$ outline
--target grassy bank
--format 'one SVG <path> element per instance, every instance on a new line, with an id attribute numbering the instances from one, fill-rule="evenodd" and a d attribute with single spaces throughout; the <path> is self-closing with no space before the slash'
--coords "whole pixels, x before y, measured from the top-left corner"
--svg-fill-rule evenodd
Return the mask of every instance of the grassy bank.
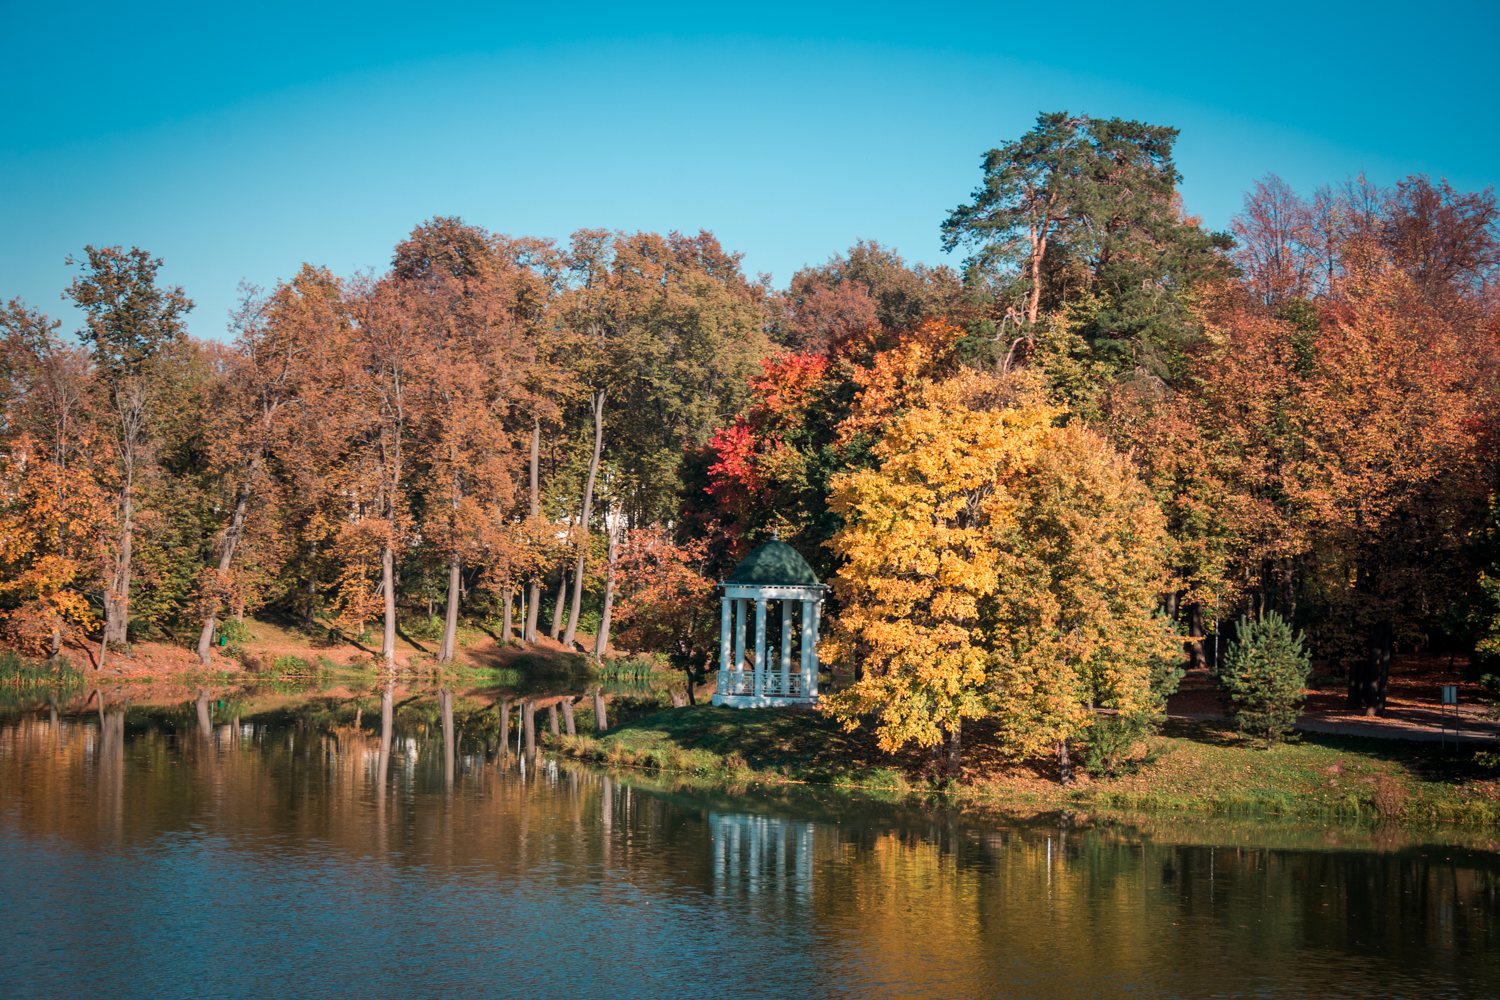
<path id="1" fill-rule="evenodd" d="M 1115 776 L 1081 774 L 1072 786 L 1059 785 L 1052 761 L 1013 762 L 995 753 L 992 733 L 973 725 L 963 774 L 947 777 L 923 751 L 884 754 L 866 729 L 846 734 L 832 719 L 817 713 L 701 707 L 655 712 L 624 722 L 601 736 L 560 737 L 550 745 L 562 755 L 603 764 L 677 774 L 726 783 L 806 783 L 865 788 L 898 795 L 939 795 L 956 804 L 1004 804 L 1025 809 L 1072 809 L 1318 818 L 1348 818 L 1482 824 L 1500 824 L 1500 792 L 1495 773 L 1476 764 L 1472 753 L 1409 741 L 1312 734 L 1268 750 L 1258 741 L 1244 740 L 1223 724 L 1170 720 L 1160 734 L 1146 739 Z"/>

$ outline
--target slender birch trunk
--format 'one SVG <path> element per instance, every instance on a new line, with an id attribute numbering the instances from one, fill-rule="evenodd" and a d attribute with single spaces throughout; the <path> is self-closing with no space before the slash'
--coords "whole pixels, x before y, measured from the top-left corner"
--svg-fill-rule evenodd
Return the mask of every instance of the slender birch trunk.
<path id="1" fill-rule="evenodd" d="M 449 582 L 443 634 L 437 662 L 445 664 L 452 662 L 455 644 L 457 619 L 461 595 L 461 558 L 456 550 L 450 555 Z M 452 541 L 456 546 L 458 530 L 458 513 L 460 506 L 462 484 L 455 467 L 454 480 L 450 494 L 450 525 L 453 534 Z M 450 444 L 450 461 L 456 468 L 457 462 L 456 449 Z"/>
<path id="2" fill-rule="evenodd" d="M 533 579 L 529 584 L 526 595 L 526 614 L 523 633 L 524 641 L 529 644 L 537 642 L 537 631 L 541 593 L 541 580 Z"/>
<path id="3" fill-rule="evenodd" d="M 621 530 L 622 520 L 618 515 L 613 518 L 606 511 L 606 529 L 608 538 L 606 578 L 601 620 L 594 648 L 594 658 L 601 661 L 607 650 L 611 624 L 613 599 L 615 594 L 619 552 L 619 538 Z"/>
<path id="4" fill-rule="evenodd" d="M 582 511 L 577 541 L 578 551 L 573 591 L 567 627 L 562 641 L 565 646 L 571 647 L 574 642 L 577 624 L 581 608 L 581 598 L 588 544 L 589 522 L 594 489 L 602 451 L 603 419 L 607 390 L 601 389 L 591 397 L 595 429 L 594 445 L 584 492 Z"/>

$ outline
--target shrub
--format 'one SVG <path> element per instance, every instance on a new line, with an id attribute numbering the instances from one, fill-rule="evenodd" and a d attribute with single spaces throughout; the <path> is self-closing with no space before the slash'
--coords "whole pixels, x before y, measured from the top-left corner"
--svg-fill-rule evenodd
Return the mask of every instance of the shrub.
<path id="1" fill-rule="evenodd" d="M 277 676 L 304 676 L 314 672 L 307 661 L 297 656 L 288 654 L 277 657 L 272 665 L 271 672 Z"/>
<path id="2" fill-rule="evenodd" d="M 1270 611 L 1259 622 L 1242 618 L 1236 631 L 1236 638 L 1225 651 L 1223 666 L 1217 676 L 1226 713 L 1242 734 L 1266 738 L 1268 747 L 1292 730 L 1299 715 L 1311 669 L 1311 662 L 1302 640 L 1279 614 Z"/>
<path id="3" fill-rule="evenodd" d="M 1154 729 L 1152 717 L 1142 714 L 1099 715 L 1088 731 L 1087 742 L 1083 751 L 1083 764 L 1094 777 L 1114 776 L 1134 747 Z"/>
<path id="4" fill-rule="evenodd" d="M 217 623 L 218 635 L 228 644 L 242 644 L 251 639 L 250 629 L 246 623 L 232 619 L 227 619 Z"/>

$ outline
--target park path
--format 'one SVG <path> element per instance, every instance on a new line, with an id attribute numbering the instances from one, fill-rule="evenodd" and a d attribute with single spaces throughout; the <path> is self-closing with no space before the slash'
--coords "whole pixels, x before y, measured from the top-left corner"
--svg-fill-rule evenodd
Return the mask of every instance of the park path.
<path id="1" fill-rule="evenodd" d="M 1385 717 L 1358 716 L 1345 712 L 1346 696 L 1341 679 L 1317 676 L 1322 683 L 1306 691 L 1307 700 L 1296 728 L 1305 732 L 1429 742 L 1454 741 L 1456 719 L 1458 742 L 1476 744 L 1500 740 L 1500 721 L 1483 718 L 1485 692 L 1465 676 L 1467 664 L 1440 657 L 1402 656 L 1393 663 Z M 1168 717 L 1207 721 L 1224 721 L 1217 688 L 1212 678 L 1202 669 L 1187 670 L 1178 691 L 1168 701 Z M 1460 704 L 1444 713 L 1437 699 L 1442 685 L 1457 685 Z"/>
<path id="2" fill-rule="evenodd" d="M 1445 729 L 1437 709 L 1427 710 L 1403 707 L 1390 709 L 1386 717 L 1336 716 L 1323 713 L 1304 713 L 1294 728 L 1304 732 L 1429 742 L 1493 743 L 1500 738 L 1500 722 L 1482 719 L 1475 711 L 1450 712 Z M 1169 717 L 1201 721 L 1224 721 L 1225 717 L 1221 712 L 1169 712 Z"/>

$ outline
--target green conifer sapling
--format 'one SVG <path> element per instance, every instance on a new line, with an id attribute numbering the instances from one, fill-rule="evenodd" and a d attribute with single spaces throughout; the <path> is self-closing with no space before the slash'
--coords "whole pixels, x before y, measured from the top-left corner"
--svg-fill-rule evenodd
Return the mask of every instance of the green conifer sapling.
<path id="1" fill-rule="evenodd" d="M 1312 664 L 1302 639 L 1278 613 L 1270 612 L 1257 622 L 1242 617 L 1237 630 L 1237 638 L 1225 651 L 1223 668 L 1218 676 L 1226 712 L 1242 734 L 1264 736 L 1269 747 L 1292 729 L 1299 715 Z"/>

